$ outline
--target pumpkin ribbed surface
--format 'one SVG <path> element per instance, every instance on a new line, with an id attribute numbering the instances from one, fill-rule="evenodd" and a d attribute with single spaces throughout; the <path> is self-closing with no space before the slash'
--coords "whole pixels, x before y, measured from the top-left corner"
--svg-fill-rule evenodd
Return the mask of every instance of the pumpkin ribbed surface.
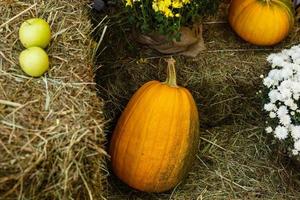
<path id="1" fill-rule="evenodd" d="M 126 107 L 119 120 L 111 141 L 110 150 L 111 160 L 114 173 L 123 181 L 133 188 L 143 191 L 152 192 L 160 192 L 168 190 L 177 185 L 183 178 L 193 158 L 195 149 L 197 148 L 198 140 L 198 112 L 193 98 L 187 89 L 180 87 L 172 87 L 167 84 L 156 81 L 150 81 L 142 86 L 133 96 Z"/>
<path id="2" fill-rule="evenodd" d="M 232 0 L 229 10 L 229 22 L 232 27 L 237 34 L 242 38 L 247 41 L 254 44 L 264 46 L 273 45 L 281 41 L 286 37 L 293 26 L 294 22 L 292 7 L 292 2 L 289 0 Z"/>

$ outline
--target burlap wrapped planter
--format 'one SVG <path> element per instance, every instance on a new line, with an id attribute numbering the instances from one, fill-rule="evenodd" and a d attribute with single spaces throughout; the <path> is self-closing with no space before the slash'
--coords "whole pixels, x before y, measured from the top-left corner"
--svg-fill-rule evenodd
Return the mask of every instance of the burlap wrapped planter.
<path id="1" fill-rule="evenodd" d="M 202 35 L 202 24 L 195 24 L 191 27 L 184 26 L 180 28 L 179 33 L 180 33 L 180 37 L 178 41 L 176 39 L 170 40 L 165 36 L 158 33 L 154 33 L 146 34 L 139 33 L 135 34 L 136 41 L 158 51 L 159 52 L 165 54 L 177 54 L 186 56 L 191 57 L 196 57 L 199 53 L 205 49 L 204 41 Z"/>

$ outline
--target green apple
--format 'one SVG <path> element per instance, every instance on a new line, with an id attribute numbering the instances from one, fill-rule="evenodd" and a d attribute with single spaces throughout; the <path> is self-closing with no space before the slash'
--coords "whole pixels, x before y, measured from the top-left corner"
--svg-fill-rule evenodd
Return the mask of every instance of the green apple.
<path id="1" fill-rule="evenodd" d="M 19 57 L 19 62 L 22 69 L 25 73 L 33 77 L 38 77 L 42 75 L 48 70 L 49 66 L 49 59 L 47 54 L 42 48 L 38 47 L 31 47 L 27 49 L 23 51 L 22 51 Z"/>
<path id="2" fill-rule="evenodd" d="M 19 38 L 24 47 L 28 48 L 30 47 L 37 46 L 43 48 L 45 48 L 49 43 L 51 39 L 51 30 L 49 24 L 44 20 L 40 18 L 31 18 L 33 19 L 29 19 L 22 23 L 22 24 L 19 30 Z"/>

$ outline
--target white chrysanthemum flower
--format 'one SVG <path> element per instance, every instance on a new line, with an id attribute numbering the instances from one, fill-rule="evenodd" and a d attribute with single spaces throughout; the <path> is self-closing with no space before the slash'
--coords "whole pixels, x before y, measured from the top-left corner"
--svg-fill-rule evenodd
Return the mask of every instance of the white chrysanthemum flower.
<path id="1" fill-rule="evenodd" d="M 295 141 L 294 145 L 294 149 L 298 151 L 300 151 L 300 140 L 296 140 L 298 141 Z"/>
<path id="2" fill-rule="evenodd" d="M 274 53 L 270 54 L 267 58 L 267 61 L 271 64 L 272 64 L 274 57 L 278 56 Z"/>
<path id="3" fill-rule="evenodd" d="M 286 115 L 288 114 L 288 110 L 286 106 L 280 106 L 278 110 L 277 109 L 277 114 L 279 118 L 281 118 Z"/>
<path id="4" fill-rule="evenodd" d="M 296 140 L 300 139 L 300 126 L 292 126 L 291 129 L 291 136 Z"/>
<path id="5" fill-rule="evenodd" d="M 268 126 L 270 127 L 268 127 L 265 129 L 266 133 L 272 133 L 273 131 L 272 127 Z"/>
<path id="6" fill-rule="evenodd" d="M 282 74 L 282 70 L 274 69 L 270 71 L 268 75 L 265 79 L 270 79 L 274 82 L 272 82 L 274 86 L 275 84 L 275 82 L 281 81 L 283 78 Z M 268 81 L 270 80 L 265 80 Z"/>
<path id="7" fill-rule="evenodd" d="M 287 127 L 288 126 L 291 124 L 291 117 L 289 115 L 285 115 L 281 117 L 280 118 L 280 123 L 285 126 Z"/>
<path id="8" fill-rule="evenodd" d="M 293 55 L 295 51 L 294 51 L 290 49 L 286 49 L 282 51 L 282 53 L 286 59 L 285 60 L 289 62 L 293 61 L 291 59 L 292 54 Z"/>
<path id="9" fill-rule="evenodd" d="M 285 62 L 286 63 L 290 63 L 291 61 L 291 57 L 288 55 L 282 52 L 281 56 Z"/>
<path id="10" fill-rule="evenodd" d="M 277 116 L 275 112 L 270 112 L 269 115 L 269 117 L 273 119 L 273 118 L 277 118 L 275 117 Z"/>
<path id="11" fill-rule="evenodd" d="M 284 104 L 292 110 L 297 110 L 298 106 L 297 105 L 292 98 L 287 99 L 285 102 L 284 100 Z"/>
<path id="12" fill-rule="evenodd" d="M 287 107 L 292 107 L 290 106 L 294 104 L 294 103 L 293 99 L 289 98 L 290 99 L 285 100 L 284 103 Z"/>
<path id="13" fill-rule="evenodd" d="M 289 56 L 289 51 L 291 50 L 287 49 L 284 49 L 280 52 L 283 54 Z"/>
<path id="14" fill-rule="evenodd" d="M 269 112 L 274 110 L 275 112 L 277 109 L 276 105 L 272 103 L 269 103 L 264 105 L 264 109 L 265 111 L 269 111 Z"/>
<path id="15" fill-rule="evenodd" d="M 283 58 L 278 55 L 275 55 L 272 60 L 272 65 L 275 66 L 283 66 L 285 61 L 284 60 Z"/>
<path id="16" fill-rule="evenodd" d="M 267 76 L 264 80 L 263 84 L 269 88 L 274 85 L 275 85 L 275 81 L 272 79 L 268 77 Z"/>
<path id="17" fill-rule="evenodd" d="M 271 90 L 268 95 L 271 102 L 271 103 L 275 103 L 277 101 L 281 101 L 282 99 L 282 97 L 279 91 L 277 90 Z"/>
<path id="18" fill-rule="evenodd" d="M 295 156 L 299 154 L 299 152 L 297 150 L 293 149 L 292 152 L 293 155 Z"/>
<path id="19" fill-rule="evenodd" d="M 296 58 L 298 59 L 293 59 L 293 62 L 296 64 L 300 64 L 300 58 Z"/>
<path id="20" fill-rule="evenodd" d="M 293 98 L 296 100 L 299 100 L 300 94 L 298 92 L 297 94 L 293 94 Z"/>
<path id="21" fill-rule="evenodd" d="M 271 119 L 276 118 L 276 120 L 270 120 L 266 125 L 265 131 L 268 133 L 274 134 L 274 137 L 280 140 L 291 139 L 294 145 L 288 147 L 293 155 L 300 155 L 300 125 L 298 125 L 300 122 L 296 117 L 300 112 L 299 104 L 300 98 L 300 44 L 289 49 L 283 49 L 281 53 L 271 54 L 267 57 L 267 61 L 273 66 L 266 77 L 262 76 L 264 86 L 269 89 L 268 96 L 269 101 L 265 104 L 263 109 L 268 112 Z"/>
<path id="22" fill-rule="evenodd" d="M 280 126 L 277 126 L 274 132 L 275 133 L 275 137 L 279 139 L 280 140 L 286 139 L 288 135 L 288 129 L 286 127 L 282 126 L 278 125 Z"/>
<path id="23" fill-rule="evenodd" d="M 300 68 L 299 64 L 291 63 L 289 63 L 289 66 L 297 73 L 299 73 L 300 72 Z"/>
<path id="24" fill-rule="evenodd" d="M 289 49 L 291 52 L 293 52 L 297 51 L 300 45 L 295 45 L 293 46 Z"/>
<path id="25" fill-rule="evenodd" d="M 282 69 L 281 73 L 282 79 L 284 79 L 285 80 L 290 78 L 293 74 L 293 70 L 288 68 L 283 68 L 285 69 Z"/>
<path id="26" fill-rule="evenodd" d="M 294 64 L 295 62 L 294 61 L 298 59 L 300 59 L 300 54 L 299 49 L 295 49 L 290 56 L 293 60 Z"/>
<path id="27" fill-rule="evenodd" d="M 298 109 L 298 105 L 294 103 L 295 104 L 290 105 L 290 109 L 294 111 Z"/>
<path id="28" fill-rule="evenodd" d="M 286 88 L 290 89 L 292 86 L 293 82 L 292 81 L 288 79 L 289 80 L 286 80 L 282 81 L 279 87 L 278 86 L 279 90 L 281 88 Z"/>
<path id="29" fill-rule="evenodd" d="M 282 99 L 286 99 L 284 100 L 291 98 L 292 94 L 291 90 L 286 88 L 281 88 L 279 89 Z"/>

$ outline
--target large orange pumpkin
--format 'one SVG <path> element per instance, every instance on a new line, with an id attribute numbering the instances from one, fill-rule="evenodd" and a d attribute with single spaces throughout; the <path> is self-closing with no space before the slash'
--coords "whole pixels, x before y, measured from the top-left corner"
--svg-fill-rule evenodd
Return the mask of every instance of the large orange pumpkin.
<path id="1" fill-rule="evenodd" d="M 286 37 L 293 26 L 294 22 L 293 12 L 293 8 L 291 0 L 232 0 L 230 5 L 229 12 L 229 22 L 232 27 L 237 34 L 242 38 L 247 41 L 254 44 L 264 46 L 273 45 L 281 41 Z"/>
<path id="2" fill-rule="evenodd" d="M 110 146 L 110 152 L 113 171 L 123 182 L 136 189 L 148 192 L 160 192 L 169 190 L 178 184 L 186 174 L 195 154 L 198 142 L 199 125 L 197 108 L 192 96 L 188 90 L 182 87 L 177 86 L 176 81 L 176 75 L 174 65 L 174 60 L 168 60 L 168 76 L 166 82 L 152 81 L 145 84 L 133 95 L 120 118 L 113 134 Z"/>

